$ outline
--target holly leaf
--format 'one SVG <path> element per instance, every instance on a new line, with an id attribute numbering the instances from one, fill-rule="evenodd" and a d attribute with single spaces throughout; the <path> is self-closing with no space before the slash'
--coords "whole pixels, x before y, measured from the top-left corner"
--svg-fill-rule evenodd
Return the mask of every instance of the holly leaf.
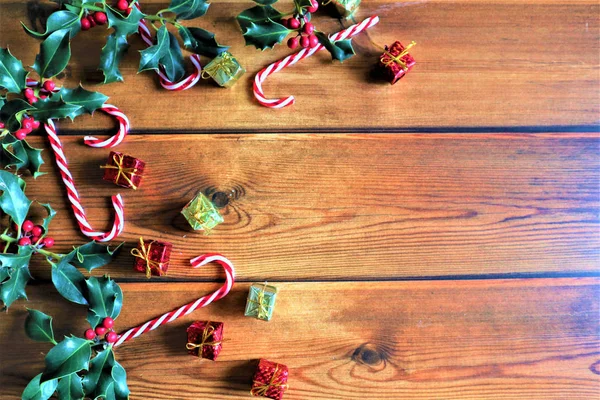
<path id="1" fill-rule="evenodd" d="M 54 96 L 46 99 L 41 99 L 32 105 L 33 109 L 28 110 L 28 114 L 32 116 L 37 120 L 42 121 L 49 119 L 55 119 L 68 118 L 73 119 L 78 115 L 83 114 L 82 105 L 66 103 L 60 96 Z"/>
<path id="2" fill-rule="evenodd" d="M 248 22 L 245 26 L 245 30 L 243 34 L 247 45 L 253 45 L 257 48 L 263 50 L 267 48 L 271 48 L 276 44 L 280 43 L 286 36 L 293 31 L 281 24 L 269 19 L 269 20 L 260 23 Z"/>
<path id="3" fill-rule="evenodd" d="M 312 6 L 312 0 L 294 0 L 295 5 L 298 9 L 307 8 Z"/>
<path id="4" fill-rule="evenodd" d="M 32 253 L 31 247 L 19 246 L 19 254 L 0 254 L 0 265 L 9 269 L 9 279 L 3 282 L 0 286 L 0 296 L 6 308 L 10 307 L 11 304 L 18 299 L 22 298 L 27 299 L 25 288 L 31 277 L 28 267 Z"/>
<path id="5" fill-rule="evenodd" d="M 210 5 L 206 0 L 172 0 L 169 6 L 168 10 L 176 14 L 176 19 L 181 20 L 188 20 L 203 16 L 207 11 Z"/>
<path id="6" fill-rule="evenodd" d="M 31 202 L 25 195 L 19 178 L 7 171 L 0 171 L 0 191 L 2 191 L 2 195 L 0 195 L 0 207 L 5 213 L 9 215 L 14 222 L 19 226 L 21 226 L 25 220 L 29 210 Z M 2 258 L 9 255 L 0 255 L 0 262 L 4 265 Z"/>
<path id="7" fill-rule="evenodd" d="M 279 22 L 283 18 L 284 14 L 283 14 L 273 7 L 269 5 L 263 6 L 256 6 L 245 10 L 239 14 L 236 18 L 242 30 L 246 30 L 251 22 L 258 24 L 264 23 L 270 20 Z"/>
<path id="8" fill-rule="evenodd" d="M 19 93 L 26 88 L 26 78 L 28 74 L 26 70 L 23 67 L 22 62 L 14 57 L 7 48 L 0 48 L 0 87 L 5 89 L 11 93 Z"/>
<path id="9" fill-rule="evenodd" d="M 62 378 L 58 382 L 58 398 L 62 400 L 79 400 L 83 399 L 85 395 L 83 390 L 82 383 L 82 379 L 77 373 L 73 373 Z"/>
<path id="10" fill-rule="evenodd" d="M 0 120 L 4 123 L 6 128 L 10 131 L 14 132 L 21 128 L 21 122 L 23 114 L 29 110 L 33 109 L 33 106 L 28 103 L 22 99 L 18 98 L 17 99 L 13 99 L 5 103 L 0 110 Z"/>
<path id="11" fill-rule="evenodd" d="M 79 106 L 80 108 L 73 115 L 73 117 L 80 115 L 86 112 L 91 115 L 96 110 L 102 107 L 109 98 L 102 93 L 89 91 L 80 86 L 75 89 L 62 88 L 60 92 L 62 99 L 66 104 Z"/>
<path id="12" fill-rule="evenodd" d="M 26 140 L 18 140 L 11 134 L 7 134 L 3 139 L 1 144 L 2 148 L 1 160 L 5 167 L 8 168 L 14 167 L 18 170 L 25 168 L 29 169 L 34 178 L 36 178 L 44 174 L 40 170 L 41 166 L 44 162 L 42 156 L 41 157 L 42 150 L 31 147 Z"/>
<path id="13" fill-rule="evenodd" d="M 55 379 L 51 380 L 41 383 L 40 380 L 43 374 L 39 374 L 32 379 L 26 387 L 22 395 L 21 400 L 46 400 L 50 398 L 56 390 L 59 382 Z"/>
<path id="14" fill-rule="evenodd" d="M 156 37 L 158 43 L 140 52 L 141 54 L 139 72 L 152 69 L 157 70 L 162 67 L 169 81 L 174 82 L 179 80 L 184 76 L 185 72 L 183 62 L 183 58 L 179 44 L 175 36 L 169 33 L 165 25 L 159 28 Z"/>
<path id="15" fill-rule="evenodd" d="M 45 358 L 45 362 L 46 366 L 40 381 L 45 382 L 54 379 L 62 378 L 82 370 L 88 370 L 89 361 L 91 354 L 91 342 L 82 338 L 72 337 L 65 337 L 65 339 L 52 348 L 47 354 Z"/>
<path id="16" fill-rule="evenodd" d="M 111 376 L 111 371 L 115 361 L 112 346 L 111 346 L 101 351 L 90 361 L 90 367 L 88 372 L 83 379 L 83 389 L 87 395 L 95 399 L 102 394 L 96 392 L 97 387 L 101 377 L 103 374 Z"/>
<path id="17" fill-rule="evenodd" d="M 331 53 L 333 59 L 338 60 L 342 62 L 351 57 L 355 54 L 352 44 L 351 39 L 342 40 L 338 41 L 333 41 L 325 34 L 321 32 L 316 33 L 320 43 Z"/>
<path id="18" fill-rule="evenodd" d="M 122 301 L 123 297 L 121 289 L 114 281 L 107 277 L 99 278 L 91 277 L 86 280 L 86 284 L 88 289 L 88 295 L 87 299 L 89 304 L 89 310 L 87 320 L 94 329 L 104 318 L 109 317 L 116 319 L 120 313 L 122 305 Z"/>
<path id="19" fill-rule="evenodd" d="M 48 215 L 43 219 L 42 227 L 43 227 L 44 232 L 44 236 L 48 231 L 49 225 L 52 220 L 55 216 L 56 215 L 56 211 L 47 203 L 39 203 L 42 207 L 46 209 Z"/>
<path id="20" fill-rule="evenodd" d="M 58 292 L 66 299 L 77 304 L 87 305 L 88 303 L 86 298 L 87 290 L 86 279 L 75 267 L 69 264 L 69 256 L 65 257 L 57 264 L 50 262 L 52 266 L 52 281 Z"/>
<path id="21" fill-rule="evenodd" d="M 0 266 L 0 283 L 4 282 L 6 279 L 10 277 L 10 268 L 2 266 Z"/>
<path id="22" fill-rule="evenodd" d="M 129 15 L 125 16 L 115 10 L 109 6 L 105 6 L 105 10 L 108 20 L 108 27 L 114 29 L 114 34 L 118 37 L 126 37 L 132 34 L 137 33 L 140 20 L 146 16 L 136 7 L 132 7 Z"/>
<path id="23" fill-rule="evenodd" d="M 127 377 L 125 369 L 115 360 L 114 363 L 111 374 L 115 384 L 114 385 L 115 392 L 117 399 L 128 399 L 130 392 L 128 388 L 127 381 Z"/>
<path id="24" fill-rule="evenodd" d="M 48 36 L 40 45 L 40 52 L 36 57 L 33 67 L 36 72 L 43 78 L 50 78 L 62 72 L 67 65 L 71 55 L 70 42 L 70 29 L 59 29 Z"/>
<path id="25" fill-rule="evenodd" d="M 66 10 L 60 10 L 52 13 L 48 18 L 46 24 L 46 30 L 43 34 L 30 29 L 21 21 L 21 24 L 27 34 L 38 39 L 44 39 L 54 32 L 61 29 L 68 29 L 71 40 L 81 29 L 81 22 L 78 13 Z"/>
<path id="26" fill-rule="evenodd" d="M 122 36 L 117 36 L 113 33 L 107 37 L 106 45 L 102 49 L 99 68 L 104 73 L 104 83 L 110 83 L 124 80 L 120 72 L 119 67 L 120 62 L 129 47 L 129 45 L 126 38 Z"/>
<path id="27" fill-rule="evenodd" d="M 25 331 L 28 337 L 34 341 L 55 343 L 52 325 L 52 317 L 51 317 L 40 311 L 33 309 L 27 309 L 28 315 L 25 321 Z"/>
<path id="28" fill-rule="evenodd" d="M 194 27 L 190 28 L 182 26 L 179 29 L 179 33 L 185 47 L 194 53 L 214 58 L 223 52 L 228 50 L 230 46 L 223 46 L 218 44 L 215 38 L 215 34 L 203 29 Z"/>
<path id="29" fill-rule="evenodd" d="M 76 248 L 68 255 L 72 257 L 71 263 L 78 267 L 84 268 L 89 272 L 96 268 L 101 267 L 111 262 L 120 249 L 123 243 L 119 244 L 115 249 L 111 250 L 109 246 L 93 241 Z"/>
<path id="30" fill-rule="evenodd" d="M 276 3 L 279 0 L 252 0 L 256 3 L 264 6 Z"/>

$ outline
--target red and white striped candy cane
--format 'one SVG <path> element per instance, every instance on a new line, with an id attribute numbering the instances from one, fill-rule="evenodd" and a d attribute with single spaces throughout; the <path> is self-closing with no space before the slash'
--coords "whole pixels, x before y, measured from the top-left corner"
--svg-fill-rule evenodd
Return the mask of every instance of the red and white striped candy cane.
<path id="1" fill-rule="evenodd" d="M 217 254 L 205 254 L 190 260 L 192 266 L 196 268 L 211 262 L 215 262 L 221 265 L 224 269 L 226 276 L 225 284 L 220 288 L 208 296 L 204 296 L 177 309 L 166 313 L 161 316 L 146 322 L 119 335 L 117 340 L 113 346 L 118 346 L 127 341 L 137 337 L 143 334 L 191 313 L 198 308 L 204 307 L 213 302 L 225 297 L 231 289 L 235 281 L 235 272 L 233 264 L 224 256 Z"/>
<path id="2" fill-rule="evenodd" d="M 102 232 L 94 230 L 87 219 L 85 212 L 81 204 L 80 198 L 75 186 L 73 178 L 68 168 L 68 164 L 64 154 L 62 144 L 57 134 L 54 122 L 50 119 L 43 125 L 46 131 L 63 181 L 66 187 L 68 198 L 81 231 L 86 236 L 98 241 L 103 242 L 112 240 L 122 233 L 124 226 L 124 220 L 123 201 L 121 195 L 112 196 L 112 203 L 115 210 L 115 216 L 112 228 L 109 232 Z"/>
<path id="3" fill-rule="evenodd" d="M 118 108 L 112 105 L 104 104 L 99 110 L 114 117 L 119 122 L 119 128 L 117 134 L 104 140 L 99 139 L 93 136 L 85 136 L 84 139 L 85 144 L 91 147 L 99 148 L 114 147 L 121 143 L 130 130 L 130 122 L 126 115 Z"/>
<path id="4" fill-rule="evenodd" d="M 297 53 L 286 57 L 278 61 L 271 64 L 257 73 L 254 83 L 253 88 L 254 95 L 260 104 L 269 108 L 282 108 L 290 105 L 295 102 L 294 96 L 289 96 L 285 98 L 273 99 L 267 99 L 263 93 L 262 84 L 268 76 L 300 61 L 325 48 L 321 43 L 313 48 L 307 48 L 303 49 Z M 334 41 L 343 40 L 352 37 L 377 24 L 379 21 L 379 16 L 371 16 L 360 23 L 353 25 L 348 28 L 334 34 L 329 37 Z"/>

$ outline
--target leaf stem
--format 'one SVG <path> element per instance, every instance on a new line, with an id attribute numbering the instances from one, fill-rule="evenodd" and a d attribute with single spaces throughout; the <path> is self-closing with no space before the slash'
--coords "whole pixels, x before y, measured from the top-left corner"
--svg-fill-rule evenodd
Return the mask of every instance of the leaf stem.
<path id="1" fill-rule="evenodd" d="M 56 260 L 61 260 L 63 256 L 60 255 L 43 249 L 41 248 L 35 248 L 34 246 L 34 251 L 43 255 L 47 257 L 52 258 Z"/>

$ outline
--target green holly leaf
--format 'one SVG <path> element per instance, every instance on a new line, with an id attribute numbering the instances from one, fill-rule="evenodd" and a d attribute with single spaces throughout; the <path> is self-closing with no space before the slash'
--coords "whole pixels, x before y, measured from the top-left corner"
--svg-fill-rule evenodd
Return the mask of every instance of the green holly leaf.
<path id="1" fill-rule="evenodd" d="M 167 28 L 163 25 L 159 29 L 156 36 L 157 40 L 157 44 L 141 51 L 140 65 L 139 72 L 152 69 L 157 71 L 161 66 L 168 79 L 172 82 L 178 81 L 184 76 L 185 72 L 182 53 L 177 40 L 174 35 L 168 32 Z"/>
<path id="2" fill-rule="evenodd" d="M 109 98 L 102 93 L 89 91 L 80 86 L 75 89 L 70 89 L 62 88 L 60 91 L 60 95 L 66 104 L 80 106 L 81 108 L 75 112 L 74 116 L 80 115 L 86 112 L 91 115 L 96 110 L 102 107 Z"/>
<path id="3" fill-rule="evenodd" d="M 249 22 L 245 23 L 245 30 L 243 34 L 247 45 L 253 45 L 257 48 L 263 50 L 267 48 L 271 48 L 276 44 L 280 43 L 286 36 L 293 31 L 283 25 L 269 19 L 269 20 L 259 23 Z"/>
<path id="4" fill-rule="evenodd" d="M 40 380 L 43 374 L 39 374 L 32 379 L 26 387 L 22 395 L 22 400 L 46 400 L 50 398 L 54 393 L 58 385 L 58 381 L 55 379 L 40 383 Z"/>
<path id="5" fill-rule="evenodd" d="M 206 0 L 172 0 L 169 6 L 168 10 L 176 14 L 176 19 L 181 20 L 188 20 L 203 16 L 207 11 L 210 5 Z"/>
<path id="6" fill-rule="evenodd" d="M 19 93 L 26 88 L 26 78 L 28 74 L 26 70 L 23 67 L 22 62 L 14 57 L 7 48 L 0 48 L 0 87 L 5 89 L 11 93 Z"/>
<path id="7" fill-rule="evenodd" d="M 68 255 L 71 257 L 71 263 L 78 267 L 83 268 L 90 272 L 94 269 L 101 267 L 110 263 L 121 248 L 122 243 L 112 250 L 108 246 L 93 241 L 76 248 Z"/>
<path id="8" fill-rule="evenodd" d="M 27 309 L 28 315 L 25 321 L 25 331 L 28 337 L 34 341 L 56 343 L 54 337 L 52 325 L 52 317 L 51 317 L 40 311 L 33 309 Z"/>
<path id="9" fill-rule="evenodd" d="M 71 40 L 81 29 L 80 18 L 78 14 L 67 10 L 62 10 L 51 13 L 46 23 L 46 30 L 43 34 L 30 29 L 21 21 L 21 24 L 27 34 L 38 39 L 44 39 L 54 32 L 61 29 L 68 29 Z"/>
<path id="10" fill-rule="evenodd" d="M 121 289 L 114 281 L 107 277 L 98 278 L 91 277 L 86 280 L 86 284 L 88 289 L 88 295 L 87 299 L 89 304 L 89 310 L 87 320 L 94 329 L 104 318 L 109 317 L 116 319 L 120 313 L 121 310 L 123 297 Z"/>
<path id="11" fill-rule="evenodd" d="M 62 72 L 67 65 L 71 55 L 70 42 L 70 29 L 59 29 L 48 36 L 40 45 L 40 52 L 36 57 L 33 67 L 36 72 L 43 78 L 50 78 L 55 76 Z"/>
<path id="12" fill-rule="evenodd" d="M 111 374 L 114 381 L 114 388 L 117 400 L 128 399 L 130 392 L 128 388 L 127 381 L 127 377 L 125 369 L 115 360 L 114 363 Z"/>
<path id="13" fill-rule="evenodd" d="M 0 284 L 10 277 L 10 268 L 2 266 L 0 266 Z"/>
<path id="14" fill-rule="evenodd" d="M 294 1 L 296 8 L 300 9 L 304 9 L 308 8 L 312 6 L 312 0 L 294 0 Z"/>
<path id="15" fill-rule="evenodd" d="M 47 203 L 40 203 L 41 206 L 46 209 L 48 215 L 43 219 L 43 223 L 42 225 L 44 232 L 44 236 L 47 234 L 50 223 L 55 216 L 56 215 L 56 211 Z"/>
<path id="16" fill-rule="evenodd" d="M 82 379 L 77 373 L 73 373 L 62 378 L 58 382 L 58 398 L 61 400 L 79 400 L 83 399 L 85 395 L 83 390 L 82 383 Z"/>
<path id="17" fill-rule="evenodd" d="M 8 268 L 9 278 L 0 285 L 0 297 L 6 308 L 10 307 L 13 302 L 21 298 L 27 299 L 25 288 L 31 277 L 28 267 L 32 253 L 31 247 L 19 246 L 19 254 L 0 254 L 0 266 Z"/>
<path id="18" fill-rule="evenodd" d="M 97 387 L 101 377 L 103 374 L 111 376 L 111 371 L 115 361 L 112 346 L 111 346 L 101 351 L 90 361 L 90 367 L 88 372 L 83 379 L 83 389 L 87 395 L 95 399 L 102 394 L 96 393 Z"/>
<path id="19" fill-rule="evenodd" d="M 256 6 L 245 10 L 239 14 L 236 18 L 242 30 L 245 30 L 251 22 L 258 24 L 264 23 L 270 20 L 278 22 L 285 16 L 283 14 L 273 7 L 269 5 L 265 6 Z"/>
<path id="20" fill-rule="evenodd" d="M 316 33 L 320 43 L 331 53 L 333 59 L 338 60 L 342 62 L 351 57 L 355 54 L 352 44 L 351 39 L 342 40 L 338 41 L 331 41 L 327 35 L 321 32 Z"/>
<path id="21" fill-rule="evenodd" d="M 44 174 L 40 170 L 41 166 L 44 162 L 42 156 L 42 150 L 31 147 L 26 140 L 18 140 L 11 134 L 7 134 L 1 141 L 2 151 L 0 159 L 3 165 L 7 168 L 15 167 L 17 171 L 26 168 L 30 171 L 34 178 L 36 178 Z"/>
<path id="22" fill-rule="evenodd" d="M 125 37 L 137 33 L 140 20 L 146 16 L 136 7 L 132 7 L 129 15 L 125 16 L 115 10 L 109 6 L 105 6 L 105 11 L 107 15 L 109 28 L 114 28 L 114 34 L 118 37 Z"/>
<path id="23" fill-rule="evenodd" d="M 17 99 L 13 99 L 5 103 L 0 110 L 0 120 L 4 123 L 6 128 L 10 131 L 14 132 L 21 128 L 21 122 L 23 115 L 29 110 L 33 109 L 33 106 L 28 103 L 22 99 L 18 98 Z"/>
<path id="24" fill-rule="evenodd" d="M 4 213 L 8 214 L 15 223 L 19 226 L 24 222 L 28 213 L 31 203 L 31 202 L 25 195 L 21 185 L 21 179 L 6 171 L 0 171 L 0 191 L 2 191 L 2 195 L 0 195 L 0 207 Z M 0 258 L 0 262 L 4 265 L 1 257 L 8 256 L 3 254 Z"/>
<path id="25" fill-rule="evenodd" d="M 183 41 L 185 47 L 194 53 L 213 58 L 217 57 L 220 54 L 228 50 L 230 46 L 223 46 L 218 44 L 215 38 L 215 34 L 200 28 L 189 28 L 182 26 L 179 29 L 179 33 Z"/>
<path id="26" fill-rule="evenodd" d="M 114 33 L 107 37 L 107 41 L 105 46 L 102 49 L 99 68 L 104 73 L 104 83 L 110 83 L 120 81 L 124 81 L 119 69 L 119 65 L 124 55 L 129 47 L 129 45 L 126 38 L 122 36 L 117 37 Z"/>
<path id="27" fill-rule="evenodd" d="M 256 3 L 264 6 L 273 4 L 277 2 L 279 0 L 252 0 Z"/>
<path id="28" fill-rule="evenodd" d="M 91 342 L 82 338 L 72 337 L 65 337 L 65 339 L 52 348 L 47 354 L 45 358 L 45 362 L 46 366 L 40 381 L 45 382 L 54 379 L 62 378 L 74 373 L 84 370 L 88 370 L 89 361 L 91 354 Z"/>
<path id="29" fill-rule="evenodd" d="M 32 105 L 34 107 L 27 112 L 38 121 L 44 121 L 48 119 L 55 119 L 68 118 L 73 119 L 78 115 L 83 114 L 83 106 L 73 103 L 67 103 L 59 96 L 55 96 L 45 99 L 41 99 Z"/>
<path id="30" fill-rule="evenodd" d="M 52 281 L 58 292 L 66 299 L 77 304 L 87 305 L 88 303 L 86 298 L 87 290 L 86 279 L 75 267 L 69 264 L 69 256 L 65 257 L 57 264 L 50 262 L 52 266 Z"/>

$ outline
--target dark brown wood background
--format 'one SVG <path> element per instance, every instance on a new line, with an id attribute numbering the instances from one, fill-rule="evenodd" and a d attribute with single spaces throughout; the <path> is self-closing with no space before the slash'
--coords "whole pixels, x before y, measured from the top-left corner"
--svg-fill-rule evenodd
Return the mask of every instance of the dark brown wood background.
<path id="1" fill-rule="evenodd" d="M 220 252 L 234 260 L 239 282 L 226 299 L 118 348 L 117 357 L 127 370 L 133 399 L 248 399 L 249 383 L 258 357 L 286 363 L 292 371 L 287 399 L 591 399 L 600 396 L 599 261 L 600 256 L 599 11 L 597 0 L 512 0 L 364 1 L 356 18 L 379 14 L 381 23 L 355 40 L 358 55 L 343 64 L 331 63 L 323 52 L 269 78 L 264 86 L 267 96 L 296 95 L 297 104 L 282 111 L 258 107 L 250 91 L 255 72 L 290 52 L 283 45 L 264 53 L 244 45 L 233 17 L 252 2 L 215 0 L 207 16 L 191 23 L 215 31 L 220 41 L 229 45 L 248 73 L 229 91 L 206 82 L 179 94 L 162 91 L 153 73 L 136 74 L 141 41 L 136 37 L 122 69 L 127 82 L 97 87 L 130 117 L 134 130 L 118 149 L 148 162 L 148 173 L 138 191 L 121 190 L 101 180 L 101 165 L 109 150 L 86 148 L 81 139 L 86 133 L 106 134 L 114 127 L 102 114 L 59 124 L 72 171 L 93 226 L 103 229 L 110 223 L 109 196 L 120 191 L 125 199 L 125 249 L 113 264 L 93 274 L 108 273 L 120 282 L 126 299 L 117 328 L 126 329 L 215 289 L 221 276 L 216 265 L 192 271 L 187 260 L 205 252 Z M 29 302 L 20 301 L 0 318 L 0 398 L 17 399 L 26 384 L 42 367 L 47 346 L 29 341 L 22 332 L 26 305 L 53 314 L 58 335 L 85 330 L 84 309 L 65 302 L 51 287 L 47 266 L 35 262 Z M 27 178 L 29 197 L 52 204 L 59 212 L 51 228 L 59 252 L 85 242 L 73 219 L 52 156 L 46 151 L 45 177 Z M 49 2 L 0 0 L 0 44 L 31 65 L 39 44 L 22 32 L 18 20 L 38 23 L 52 6 Z M 178 212 L 197 190 L 232 194 L 234 200 L 222 210 L 226 222 L 207 237 L 189 230 Z M 394 87 L 376 80 L 371 73 L 378 50 L 370 42 L 415 41 L 416 68 Z M 143 275 L 132 271 L 129 251 L 139 236 L 171 241 L 176 248 L 168 277 L 146 281 Z M 226 342 L 218 362 L 201 362 L 185 354 L 185 327 L 196 318 L 225 321 Z M 101 75 L 96 70 L 104 33 L 97 28 L 77 36 L 64 82 L 94 88 Z M 243 317 L 243 309 L 248 283 L 267 279 L 281 289 L 273 321 L 266 323 Z M 333 32 L 349 24 L 320 16 L 319 28 Z M 167 1 L 143 1 L 148 12 L 165 7 Z M 49 147 L 41 134 L 32 144 Z"/>

